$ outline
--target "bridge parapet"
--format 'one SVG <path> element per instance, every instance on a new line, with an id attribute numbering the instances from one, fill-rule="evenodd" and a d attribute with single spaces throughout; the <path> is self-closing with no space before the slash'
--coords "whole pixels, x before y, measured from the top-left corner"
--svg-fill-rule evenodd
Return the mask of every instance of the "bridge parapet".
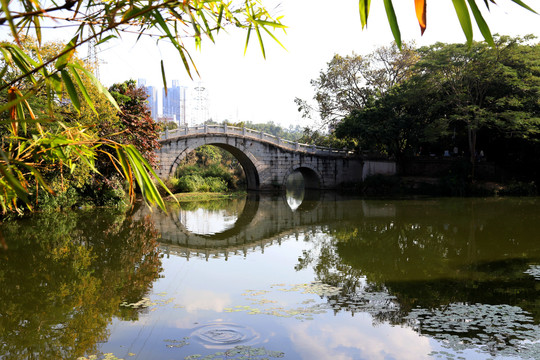
<path id="1" fill-rule="evenodd" d="M 205 134 L 221 134 L 239 136 L 243 137 L 271 143 L 285 149 L 317 155 L 334 155 L 345 156 L 354 154 L 354 152 L 346 149 L 338 149 L 300 143 L 291 141 L 260 131 L 243 127 L 237 127 L 224 124 L 219 125 L 202 125 L 190 127 L 182 127 L 172 130 L 167 130 L 161 134 L 160 140 L 165 140 L 185 136 Z"/>

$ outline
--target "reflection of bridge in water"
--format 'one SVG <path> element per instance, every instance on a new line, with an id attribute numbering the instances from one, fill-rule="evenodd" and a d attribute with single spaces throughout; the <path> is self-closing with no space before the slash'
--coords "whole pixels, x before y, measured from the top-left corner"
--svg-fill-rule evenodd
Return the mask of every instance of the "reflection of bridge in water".
<path id="1" fill-rule="evenodd" d="M 187 229 L 182 220 L 182 211 L 173 208 L 167 215 L 159 211 L 149 212 L 145 207 L 139 210 L 138 216 L 150 215 L 161 234 L 161 248 L 164 253 L 177 255 L 189 258 L 194 256 L 208 259 L 212 257 L 223 257 L 227 259 L 229 255 L 246 255 L 251 252 L 262 250 L 274 244 L 280 244 L 283 239 L 294 236 L 298 239 L 300 235 L 318 226 L 324 226 L 337 222 L 345 222 L 365 216 L 394 216 L 394 207 L 373 207 L 362 201 L 362 206 L 347 206 L 346 201 L 338 193 L 313 191 L 306 193 L 301 205 L 294 211 L 289 207 L 284 194 L 276 196 L 257 194 L 249 194 L 246 199 L 244 207 L 233 226 L 228 229 L 218 233 L 209 235 L 197 234 Z"/>

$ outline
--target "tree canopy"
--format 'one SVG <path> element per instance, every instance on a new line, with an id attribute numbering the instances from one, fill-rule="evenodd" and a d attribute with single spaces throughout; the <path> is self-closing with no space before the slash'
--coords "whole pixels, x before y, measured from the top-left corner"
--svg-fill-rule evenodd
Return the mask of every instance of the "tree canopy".
<path id="1" fill-rule="evenodd" d="M 516 153 L 521 153 L 520 158 L 527 157 L 531 162 L 539 151 L 540 111 L 538 100 L 540 96 L 540 44 L 534 42 L 531 36 L 522 37 L 495 36 L 495 48 L 483 42 L 475 42 L 469 46 L 462 44 L 438 44 L 417 49 L 418 60 L 411 68 L 411 76 L 366 104 L 351 111 L 335 127 L 335 135 L 340 138 L 353 138 L 364 149 L 376 149 L 399 160 L 408 152 L 410 156 L 419 153 L 421 147 L 429 153 L 439 153 L 456 148 L 466 153 L 473 170 L 480 153 L 488 152 L 493 160 L 502 163 L 516 162 Z"/>

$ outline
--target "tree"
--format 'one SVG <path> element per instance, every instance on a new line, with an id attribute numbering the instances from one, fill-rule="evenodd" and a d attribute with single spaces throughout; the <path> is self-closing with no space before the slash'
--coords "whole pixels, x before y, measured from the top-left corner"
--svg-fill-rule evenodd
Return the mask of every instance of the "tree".
<path id="1" fill-rule="evenodd" d="M 23 1 L 1 2 L 0 22 L 9 24 L 14 43 L 0 43 L 2 57 L 2 82 L 0 92 L 7 93 L 7 101 L 0 108 L 1 113 L 7 113 L 8 136 L 4 136 L 0 153 L 0 203 L 4 213 L 9 209 L 19 209 L 21 200 L 30 207 L 29 195 L 35 192 L 37 183 L 52 193 L 42 176 L 40 167 L 45 157 L 72 170 L 83 162 L 95 170 L 94 160 L 99 152 L 110 154 L 110 160 L 129 182 L 132 190 L 135 180 L 141 188 L 145 200 L 164 208 L 163 202 L 149 174 L 160 182 L 150 165 L 132 145 L 126 145 L 87 134 L 85 129 L 77 124 L 67 126 L 53 114 L 55 106 L 69 101 L 78 112 L 84 102 L 97 114 L 96 110 L 83 80 L 87 78 L 120 110 L 110 94 L 91 73 L 80 64 L 74 56 L 77 48 L 91 41 L 104 42 L 116 37 L 124 31 L 158 35 L 160 40 L 167 38 L 177 50 L 188 74 L 197 71 L 182 40 L 188 38 L 194 40 L 198 49 L 204 36 L 214 42 L 214 36 L 227 24 L 247 30 L 247 45 L 252 31 L 257 35 L 264 57 L 265 53 L 262 38 L 263 31 L 278 41 L 269 29 L 283 28 L 279 18 L 274 19 L 257 0 L 245 0 L 241 6 L 220 0 L 200 2 L 196 0 L 180 2 L 171 0 L 157 2 L 120 0 L 111 2 L 74 0 L 66 0 L 64 4 L 53 3 L 52 7 L 44 8 L 41 3 Z M 43 23 L 53 19 L 59 25 L 76 26 L 72 39 L 51 57 L 43 57 L 41 44 Z M 35 34 L 39 46 L 31 51 L 21 45 L 21 33 Z M 35 112 L 31 104 L 39 92 L 47 105 L 43 111 Z M 28 137 L 25 128 L 29 122 L 36 123 L 41 130 L 38 137 Z M 41 128 L 41 124 L 52 121 L 65 129 L 56 133 Z M 5 76 L 11 72 L 16 76 Z"/>
<path id="2" fill-rule="evenodd" d="M 109 90 L 119 106 L 121 110 L 118 114 L 120 121 L 118 125 L 118 129 L 111 129 L 109 133 L 115 133 L 119 131 L 116 141 L 123 144 L 132 144 L 151 165 L 156 165 L 156 157 L 155 152 L 159 147 L 159 125 L 153 120 L 147 100 L 148 96 L 143 88 L 137 86 L 135 80 L 128 80 L 123 83 L 112 85 Z"/>
<path id="3" fill-rule="evenodd" d="M 343 57 L 336 54 L 328 64 L 326 71 L 321 71 L 318 79 L 312 80 L 311 84 L 315 90 L 314 100 L 317 104 L 317 109 L 324 124 L 334 126 L 342 119 L 353 111 L 361 109 L 367 105 L 374 99 L 384 95 L 389 89 L 407 79 L 412 75 L 411 69 L 418 58 L 412 46 L 405 45 L 400 52 L 395 44 L 389 47 L 382 47 L 367 56 L 363 56 L 355 54 Z M 304 117 L 308 117 L 313 109 L 307 101 L 296 98 L 295 101 Z"/>
<path id="4" fill-rule="evenodd" d="M 374 150 L 397 160 L 399 166 L 404 161 L 407 153 L 412 154 L 423 141 L 427 141 L 431 132 L 426 130 L 432 126 L 432 119 L 430 115 L 430 105 L 436 95 L 424 91 L 421 84 L 409 80 L 402 84 L 394 87 L 380 98 L 363 108 L 352 111 L 347 117 L 335 127 L 334 135 L 340 139 L 355 139 L 360 148 L 366 150 Z"/>
<path id="5" fill-rule="evenodd" d="M 424 83 L 426 90 L 439 95 L 438 109 L 434 109 L 435 120 L 448 126 L 457 127 L 462 123 L 465 127 L 470 161 L 473 171 L 478 155 L 478 133 L 483 130 L 492 130 L 491 136 L 503 139 L 510 135 L 526 138 L 530 141 L 539 141 L 538 137 L 540 109 L 537 100 L 540 95 L 540 63 L 538 59 L 540 48 L 539 44 L 531 45 L 526 44 L 533 38 L 495 37 L 495 47 L 491 47 L 484 43 L 473 43 L 470 47 L 460 44 L 437 44 L 420 50 L 423 59 L 417 64 L 420 74 L 417 80 Z"/>

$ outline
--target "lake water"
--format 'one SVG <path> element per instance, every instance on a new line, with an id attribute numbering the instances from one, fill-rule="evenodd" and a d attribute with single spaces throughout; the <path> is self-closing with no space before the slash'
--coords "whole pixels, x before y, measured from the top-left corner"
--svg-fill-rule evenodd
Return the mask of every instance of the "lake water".
<path id="1" fill-rule="evenodd" d="M 284 196 L 251 195 L 240 199 L 175 205 L 166 213 L 141 207 L 130 214 L 111 209 L 45 214 L 1 224 L 0 261 L 0 359 L 305 359 L 540 359 L 540 198 L 369 200 L 329 193 L 298 192 Z"/>

